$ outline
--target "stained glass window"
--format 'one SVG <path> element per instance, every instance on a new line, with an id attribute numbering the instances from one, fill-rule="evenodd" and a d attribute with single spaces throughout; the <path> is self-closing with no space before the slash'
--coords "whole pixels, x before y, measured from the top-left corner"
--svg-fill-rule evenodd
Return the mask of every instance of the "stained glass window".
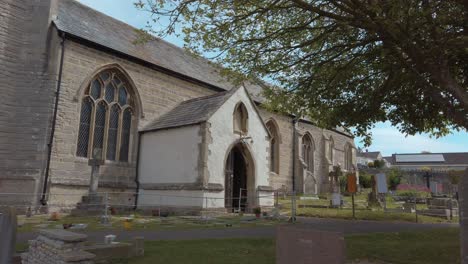
<path id="1" fill-rule="evenodd" d="M 118 105 L 114 104 L 116 105 L 113 105 L 110 111 L 109 124 L 108 136 L 107 151 L 106 156 L 107 160 L 115 160 L 116 158 L 116 152 L 118 133 L 119 118 L 120 112 Z"/>
<path id="2" fill-rule="evenodd" d="M 89 146 L 102 149 L 102 155 L 108 160 L 128 161 L 130 145 L 132 114 L 133 116 L 132 107 L 132 97 L 125 86 L 125 82 L 121 75 L 112 70 L 107 70 L 98 74 L 91 82 L 82 100 L 76 155 L 82 157 L 88 157 L 91 152 Z M 89 142 L 92 137 L 93 142 Z"/>
<path id="3" fill-rule="evenodd" d="M 309 134 L 305 134 L 302 140 L 302 157 L 304 162 L 307 167 L 307 170 L 313 172 L 314 170 L 314 145 L 312 139 Z"/>
<path id="4" fill-rule="evenodd" d="M 83 99 L 81 108 L 81 112 L 79 128 L 77 148 L 77 153 L 76 151 L 77 156 L 86 157 L 87 157 L 88 153 L 89 138 L 90 132 L 90 126 L 92 110 L 93 106 L 92 102 L 88 96 L 87 98 Z"/>
<path id="5" fill-rule="evenodd" d="M 120 87 L 119 92 L 119 99 L 118 101 L 121 106 L 122 106 L 126 105 L 127 101 L 127 93 L 125 87 Z"/>
<path id="6" fill-rule="evenodd" d="M 122 135 L 121 142 L 120 157 L 120 161 L 128 161 L 129 144 L 130 136 L 131 118 L 132 114 L 130 109 L 128 108 L 124 111 L 123 115 L 122 124 Z"/>
<path id="7" fill-rule="evenodd" d="M 96 110 L 95 120 L 94 131 L 94 143 L 93 147 L 102 149 L 103 148 L 104 138 L 105 127 L 106 115 L 106 103 L 102 102 L 97 105 Z"/>
<path id="8" fill-rule="evenodd" d="M 115 88 L 113 84 L 110 82 L 106 85 L 105 94 L 105 98 L 108 103 L 110 103 L 114 101 Z"/>
<path id="9" fill-rule="evenodd" d="M 91 89 L 90 94 L 93 99 L 98 99 L 100 97 L 101 93 L 101 84 L 99 80 L 97 79 L 96 79 L 92 82 L 91 87 Z"/>
<path id="10" fill-rule="evenodd" d="M 271 137 L 270 142 L 270 171 L 277 173 L 279 173 L 279 144 L 278 137 L 279 133 L 277 127 L 274 123 L 275 122 L 271 120 L 266 123 L 266 126 L 269 132 Z"/>

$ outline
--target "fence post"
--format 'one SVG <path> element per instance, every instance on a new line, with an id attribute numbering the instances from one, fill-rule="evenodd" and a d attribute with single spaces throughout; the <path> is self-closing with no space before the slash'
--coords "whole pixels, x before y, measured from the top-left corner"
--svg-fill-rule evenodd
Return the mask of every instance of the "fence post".
<path id="1" fill-rule="evenodd" d="M 105 209 L 104 215 L 107 222 L 108 218 L 108 194 L 106 191 L 105 195 L 104 200 L 105 198 L 105 202 L 104 211 Z"/>
<path id="2" fill-rule="evenodd" d="M 161 211 L 162 201 L 162 197 L 163 196 L 159 195 L 159 206 L 158 213 L 158 217 L 161 218 Z"/>
<path id="3" fill-rule="evenodd" d="M 238 205 L 238 212 L 240 215 L 241 211 L 241 207 L 242 193 L 242 188 L 240 188 L 240 191 Z"/>
<path id="4" fill-rule="evenodd" d="M 205 212 L 206 210 L 205 217 L 205 224 L 209 223 L 208 222 L 208 197 L 205 197 Z"/>
<path id="5" fill-rule="evenodd" d="M 416 223 L 418 222 L 418 218 L 417 207 L 417 198 L 415 195 L 414 200 L 415 217 Z"/>

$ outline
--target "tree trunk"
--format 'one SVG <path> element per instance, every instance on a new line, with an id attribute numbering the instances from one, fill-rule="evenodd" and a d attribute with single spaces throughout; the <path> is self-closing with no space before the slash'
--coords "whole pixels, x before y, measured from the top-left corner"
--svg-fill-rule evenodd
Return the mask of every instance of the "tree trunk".
<path id="1" fill-rule="evenodd" d="M 461 180 L 459 186 L 459 204 L 460 212 L 459 210 L 460 218 L 460 230 L 461 264 L 468 264 L 468 168 L 466 168 L 465 173 L 461 176 Z"/>

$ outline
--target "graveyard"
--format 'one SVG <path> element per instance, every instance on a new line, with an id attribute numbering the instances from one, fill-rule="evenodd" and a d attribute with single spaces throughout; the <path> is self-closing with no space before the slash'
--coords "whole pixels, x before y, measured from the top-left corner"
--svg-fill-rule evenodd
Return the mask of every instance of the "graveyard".
<path id="1" fill-rule="evenodd" d="M 379 234 L 351 235 L 345 236 L 347 257 L 347 263 L 351 264 L 368 263 L 378 264 L 391 263 L 426 264 L 458 263 L 459 259 L 458 229 L 441 229 L 432 231 Z M 122 264 L 165 263 L 177 264 L 182 263 L 191 263 L 195 264 L 210 263 L 224 263 L 242 263 L 269 264 L 275 262 L 275 240 L 270 238 L 240 238 L 235 239 L 215 239 L 172 241 L 145 241 L 145 256 L 128 259 L 114 259 L 111 263 Z"/>
<path id="2" fill-rule="evenodd" d="M 468 264 L 468 96 L 467 1 L 442 0 L 382 1 L 324 1 L 302 0 L 269 1 L 181 0 L 0 0 L 0 67 L 2 74 L 2 91 L 0 142 L 0 264 L 219 264 Z"/>

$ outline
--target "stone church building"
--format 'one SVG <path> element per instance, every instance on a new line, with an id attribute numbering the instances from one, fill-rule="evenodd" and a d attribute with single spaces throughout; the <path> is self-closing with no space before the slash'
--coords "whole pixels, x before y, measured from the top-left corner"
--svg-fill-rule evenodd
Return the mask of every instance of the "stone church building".
<path id="1" fill-rule="evenodd" d="M 99 191 L 119 193 L 122 202 L 135 206 L 156 205 L 164 195 L 166 205 L 205 208 L 233 208 L 241 195 L 246 206 L 271 206 L 273 192 L 278 189 L 313 195 L 328 191 L 329 172 L 339 164 L 344 172 L 353 170 L 356 164 L 354 138 L 341 129 L 320 129 L 309 121 L 266 111 L 262 106 L 262 85 L 252 81 L 240 86 L 233 85 L 220 74 L 219 69 L 205 59 L 196 57 L 171 44 L 159 39 L 143 44 L 133 44 L 136 37 L 135 28 L 72 0 L 4 0 L 0 6 L 0 70 L 2 78 L 1 86 L 0 173 L 0 203 L 47 204 L 76 204 L 88 191 L 91 169 L 87 161 L 99 152 L 105 160 L 99 171 Z M 206 204 L 204 197 L 217 198 Z"/>

